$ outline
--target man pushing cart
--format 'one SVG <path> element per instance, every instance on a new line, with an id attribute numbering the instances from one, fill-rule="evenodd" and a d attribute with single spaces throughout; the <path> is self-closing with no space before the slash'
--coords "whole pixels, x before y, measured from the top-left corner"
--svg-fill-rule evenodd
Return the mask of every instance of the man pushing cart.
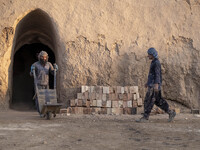
<path id="1" fill-rule="evenodd" d="M 39 113 L 41 117 L 46 117 L 46 119 L 51 119 L 52 115 L 55 117 L 58 112 L 59 114 L 60 109 L 62 105 L 57 103 L 56 86 L 56 73 L 58 69 L 58 67 L 55 63 L 53 68 L 52 64 L 49 62 L 48 61 L 48 56 L 47 52 L 43 51 L 41 51 L 38 56 L 38 61 L 33 64 L 32 63 L 30 75 L 34 77 L 35 96 L 34 97 L 36 106 Z M 54 89 L 49 89 L 49 73 L 53 74 L 54 76 Z"/>

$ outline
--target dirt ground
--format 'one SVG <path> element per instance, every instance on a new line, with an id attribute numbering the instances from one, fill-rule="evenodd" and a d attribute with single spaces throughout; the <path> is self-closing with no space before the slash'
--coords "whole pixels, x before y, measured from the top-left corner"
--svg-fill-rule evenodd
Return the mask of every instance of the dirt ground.
<path id="1" fill-rule="evenodd" d="M 122 115 L 118 116 L 110 115 L 73 115 L 59 114 L 51 120 L 46 120 L 38 116 L 37 112 L 23 112 L 10 110 L 6 112 L 0 112 L 0 150 L 22 150 L 26 149 L 31 150 L 45 149 L 54 150 L 66 149 L 73 150 L 120 150 L 139 149 L 143 150 L 156 149 L 182 149 L 180 150 L 189 149 L 200 149 L 200 115 L 182 114 L 177 115 L 173 123 L 167 123 L 168 115 L 166 114 L 152 115 L 149 123 L 136 123 L 135 120 L 141 116 L 139 115 Z"/>

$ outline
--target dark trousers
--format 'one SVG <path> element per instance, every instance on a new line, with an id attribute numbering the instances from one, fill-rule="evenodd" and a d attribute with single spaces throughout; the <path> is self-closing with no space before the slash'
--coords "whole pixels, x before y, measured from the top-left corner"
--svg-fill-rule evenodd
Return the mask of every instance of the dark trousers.
<path id="1" fill-rule="evenodd" d="M 167 113 L 169 113 L 170 109 L 169 111 L 169 106 L 166 100 L 162 98 L 161 94 L 161 90 L 159 90 L 159 92 L 157 94 L 155 93 L 153 88 L 148 88 L 148 90 L 145 97 L 144 104 L 144 117 L 148 119 L 152 109 L 154 105 L 154 104 L 163 110 Z"/>

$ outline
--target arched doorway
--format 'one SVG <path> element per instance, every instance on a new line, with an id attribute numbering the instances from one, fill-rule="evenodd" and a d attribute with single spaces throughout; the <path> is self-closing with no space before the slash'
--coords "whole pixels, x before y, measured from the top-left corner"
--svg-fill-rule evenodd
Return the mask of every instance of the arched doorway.
<path id="1" fill-rule="evenodd" d="M 15 37 L 13 43 L 13 54 L 12 85 L 12 97 L 10 105 L 10 108 L 18 110 L 31 110 L 35 109 L 34 105 L 34 101 L 32 100 L 34 93 L 34 85 L 33 78 L 29 75 L 31 64 L 37 61 L 37 55 L 41 50 L 45 50 L 49 55 L 49 60 L 52 64 L 56 62 L 56 34 L 54 26 L 51 19 L 47 13 L 40 9 L 36 9 L 25 16 L 18 24 L 15 31 Z M 50 88 L 54 87 L 53 86 L 53 78 L 54 77 L 50 76 Z"/>
<path id="2" fill-rule="evenodd" d="M 34 78 L 29 75 L 30 71 L 30 67 L 33 63 L 37 61 L 37 56 L 40 51 L 43 50 L 47 52 L 49 56 L 49 62 L 54 63 L 55 63 L 55 58 L 54 54 L 51 49 L 47 46 L 40 43 L 36 43 L 32 44 L 28 44 L 23 46 L 16 52 L 14 56 L 13 73 L 13 88 L 12 101 L 11 108 L 19 110 L 31 110 L 35 108 L 34 102 L 32 98 L 33 98 L 34 94 L 34 83 L 33 79 Z M 50 88 L 53 88 L 53 77 L 50 73 Z"/>

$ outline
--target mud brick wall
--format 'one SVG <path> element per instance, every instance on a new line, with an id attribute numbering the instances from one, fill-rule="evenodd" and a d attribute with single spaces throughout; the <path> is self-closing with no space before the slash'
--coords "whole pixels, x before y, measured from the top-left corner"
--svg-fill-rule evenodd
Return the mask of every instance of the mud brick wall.
<path id="1" fill-rule="evenodd" d="M 124 86 L 126 87 L 118 86 L 109 86 L 111 87 L 105 86 L 81 86 L 81 93 L 77 93 L 77 98 L 75 99 L 71 99 L 70 102 L 70 107 L 67 108 L 67 112 L 71 114 L 106 114 L 110 115 L 133 114 L 141 113 L 143 110 L 143 101 L 139 94 L 138 90 L 138 86 Z"/>

